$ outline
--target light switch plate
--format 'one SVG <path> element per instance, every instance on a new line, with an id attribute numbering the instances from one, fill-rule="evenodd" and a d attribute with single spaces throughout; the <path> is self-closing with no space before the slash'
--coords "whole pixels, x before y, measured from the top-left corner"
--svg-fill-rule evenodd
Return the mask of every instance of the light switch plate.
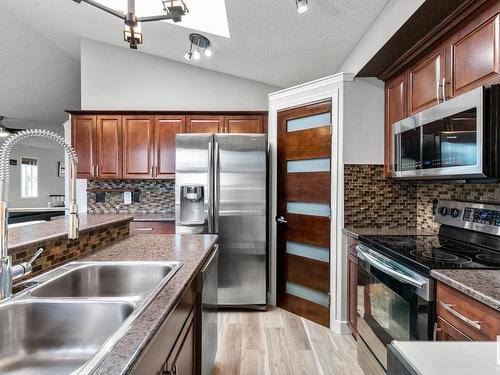
<path id="1" fill-rule="evenodd" d="M 132 203 L 132 192 L 128 191 L 129 192 L 124 192 L 123 195 L 124 200 L 124 204 L 128 204 L 127 205 Z"/>

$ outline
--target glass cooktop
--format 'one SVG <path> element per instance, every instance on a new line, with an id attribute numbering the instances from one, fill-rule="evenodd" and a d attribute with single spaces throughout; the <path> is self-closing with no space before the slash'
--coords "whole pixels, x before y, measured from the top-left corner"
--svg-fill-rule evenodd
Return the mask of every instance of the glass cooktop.
<path id="1" fill-rule="evenodd" d="M 454 269 L 458 268 L 469 269 L 477 268 L 480 269 L 500 269 L 500 251 L 498 252 L 462 242 L 434 235 L 402 235 L 398 236 L 380 235 L 369 235 L 365 236 L 360 236 L 360 241 L 366 245 L 390 257 L 394 258 L 425 273 L 429 273 L 431 269 Z"/>

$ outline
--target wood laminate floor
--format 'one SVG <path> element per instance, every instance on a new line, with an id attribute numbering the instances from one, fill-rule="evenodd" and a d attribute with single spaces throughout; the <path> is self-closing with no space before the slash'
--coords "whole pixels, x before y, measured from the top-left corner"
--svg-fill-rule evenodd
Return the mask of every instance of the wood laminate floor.
<path id="1" fill-rule="evenodd" d="M 356 360 L 356 349 L 355 340 L 349 335 L 338 335 L 324 327 L 278 308 L 269 306 L 267 311 L 219 311 L 219 346 L 213 375 L 317 375 L 364 375 Z"/>

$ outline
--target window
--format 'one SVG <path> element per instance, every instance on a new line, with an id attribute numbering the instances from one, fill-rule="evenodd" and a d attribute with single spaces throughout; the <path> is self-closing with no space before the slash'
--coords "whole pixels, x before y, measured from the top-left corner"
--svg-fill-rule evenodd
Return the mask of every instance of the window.
<path id="1" fill-rule="evenodd" d="M 22 157 L 21 160 L 21 198 L 34 198 L 38 197 L 38 159 Z"/>

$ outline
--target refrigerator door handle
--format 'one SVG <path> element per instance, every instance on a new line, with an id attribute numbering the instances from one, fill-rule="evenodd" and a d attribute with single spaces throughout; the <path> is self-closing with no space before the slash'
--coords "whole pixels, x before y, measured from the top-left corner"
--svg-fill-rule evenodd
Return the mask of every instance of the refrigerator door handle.
<path id="1" fill-rule="evenodd" d="M 220 190 L 219 183 L 220 164 L 219 161 L 219 143 L 215 141 L 215 150 L 214 154 L 215 160 L 214 183 L 214 233 L 219 233 L 219 188 Z"/>
<path id="2" fill-rule="evenodd" d="M 208 232 L 213 234 L 213 212 L 214 206 L 212 190 L 213 190 L 213 173 L 214 169 L 213 162 L 213 153 L 212 144 L 211 140 L 208 144 L 208 181 L 207 185 L 208 207 Z"/>

